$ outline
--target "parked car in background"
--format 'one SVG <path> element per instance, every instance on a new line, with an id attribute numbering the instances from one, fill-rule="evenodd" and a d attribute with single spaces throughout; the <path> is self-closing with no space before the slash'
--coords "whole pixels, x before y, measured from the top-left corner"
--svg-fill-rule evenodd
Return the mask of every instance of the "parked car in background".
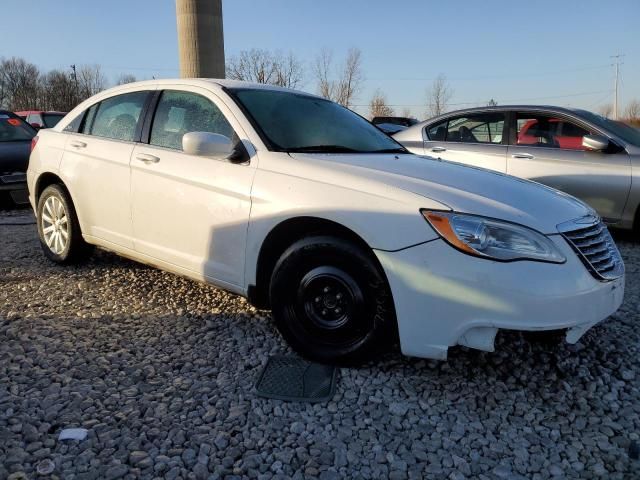
<path id="1" fill-rule="evenodd" d="M 63 265 L 83 258 L 90 244 L 246 296 L 257 308 L 271 308 L 278 329 L 293 348 L 305 356 L 322 362 L 355 363 L 375 357 L 398 340 L 406 355 L 445 359 L 449 346 L 460 345 L 492 351 L 497 330 L 567 330 L 566 341 L 575 343 L 588 329 L 618 309 L 624 297 L 624 264 L 606 228 L 587 204 L 547 187 L 493 172 L 416 156 L 357 114 L 323 98 L 278 87 L 225 80 L 183 79 L 138 82 L 110 89 L 83 102 L 54 128 L 40 131 L 29 163 L 28 183 L 42 249 L 48 258 Z"/>
<path id="2" fill-rule="evenodd" d="M 536 181 L 563 191 L 583 200 L 594 208 L 607 224 L 620 228 L 629 229 L 640 226 L 640 131 L 624 124 L 584 110 L 545 106 L 497 106 L 456 111 L 428 120 L 396 134 L 394 138 L 415 153 L 489 169 Z"/>
<path id="3" fill-rule="evenodd" d="M 371 122 L 384 132 L 391 135 L 403 130 L 419 122 L 417 119 L 408 117 L 382 116 L 372 118 Z"/>
<path id="4" fill-rule="evenodd" d="M 4 197 L 9 196 L 14 203 L 23 204 L 28 202 L 26 187 L 26 174 L 32 141 L 37 132 L 20 117 L 9 111 L 0 110 L 0 196 Z"/>
<path id="5" fill-rule="evenodd" d="M 47 128 L 53 128 L 66 114 L 66 112 L 50 111 L 42 111 L 32 110 L 30 111 L 26 111 L 14 112 L 19 116 L 27 121 L 30 125 L 36 129 Z"/>

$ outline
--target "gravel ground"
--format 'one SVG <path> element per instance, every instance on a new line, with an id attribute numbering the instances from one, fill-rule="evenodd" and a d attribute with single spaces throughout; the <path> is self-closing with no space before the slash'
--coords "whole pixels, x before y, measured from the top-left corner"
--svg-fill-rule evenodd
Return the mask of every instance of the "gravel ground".
<path id="1" fill-rule="evenodd" d="M 619 245 L 627 265 L 626 303 L 609 321 L 593 329 L 576 345 L 547 346 L 526 341 L 518 334 L 500 334 L 496 353 L 488 354 L 461 348 L 452 349 L 448 362 L 423 361 L 392 354 L 362 369 L 342 369 L 336 395 L 330 403 L 313 405 L 260 399 L 252 387 L 266 359 L 274 353 L 291 353 L 273 327 L 267 314 L 253 309 L 242 298 L 99 251 L 86 266 L 65 269 L 46 262 L 38 246 L 34 225 L 0 226 L 0 478 L 37 478 L 36 468 L 55 467 L 49 478 L 321 478 L 596 478 L 640 478 L 640 462 L 630 459 L 628 451 L 640 435 L 639 283 L 640 279 L 640 244 L 619 237 Z M 60 429 L 81 426 L 90 431 L 85 441 L 57 441 Z M 30 221 L 28 211 L 0 212 L 0 223 Z"/>

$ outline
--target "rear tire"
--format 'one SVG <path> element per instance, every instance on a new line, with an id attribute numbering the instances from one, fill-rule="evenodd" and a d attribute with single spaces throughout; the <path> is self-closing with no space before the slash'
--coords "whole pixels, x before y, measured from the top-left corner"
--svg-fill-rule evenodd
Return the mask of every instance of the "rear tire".
<path id="1" fill-rule="evenodd" d="M 39 197 L 37 209 L 37 227 L 41 246 L 45 256 L 56 263 L 63 264 L 76 263 L 86 259 L 91 252 L 91 246 L 84 241 L 75 210 L 69 194 L 61 185 L 54 184 L 45 188 Z"/>
<path id="2" fill-rule="evenodd" d="M 295 351 L 312 360 L 334 364 L 359 364 L 371 359 L 397 342 L 397 325 L 391 292 L 380 266 L 375 261 L 372 255 L 350 242 L 329 236 L 313 236 L 297 241 L 282 254 L 273 271 L 270 286 L 270 300 L 276 325 L 282 335 Z"/>

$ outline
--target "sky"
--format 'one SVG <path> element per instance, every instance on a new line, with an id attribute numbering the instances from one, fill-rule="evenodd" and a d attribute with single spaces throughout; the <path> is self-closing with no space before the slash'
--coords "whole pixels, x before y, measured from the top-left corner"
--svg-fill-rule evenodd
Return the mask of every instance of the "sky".
<path id="1" fill-rule="evenodd" d="M 424 118 L 428 87 L 439 74 L 444 74 L 453 92 L 449 109 L 485 104 L 492 98 L 500 104 L 529 103 L 563 105 L 597 110 L 601 105 L 613 102 L 614 72 L 612 55 L 621 54 L 619 101 L 622 110 L 629 100 L 640 98 L 640 0 L 538 0 L 534 1 L 492 0 L 421 1 L 417 0 L 223 0 L 225 51 L 228 57 L 253 48 L 293 53 L 306 64 L 304 91 L 317 92 L 312 70 L 314 59 L 323 48 L 331 50 L 338 64 L 352 46 L 362 50 L 364 82 L 355 102 L 360 113 L 365 113 L 374 90 L 380 89 L 399 115 L 407 107 L 417 118 Z M 100 64 L 111 82 L 121 73 L 132 73 L 138 78 L 166 78 L 179 76 L 178 52 L 174 0 L 39 0 L 21 1 L 1 0 L 2 35 L 0 57 L 20 56 L 44 69 L 67 68 L 72 64 Z"/>

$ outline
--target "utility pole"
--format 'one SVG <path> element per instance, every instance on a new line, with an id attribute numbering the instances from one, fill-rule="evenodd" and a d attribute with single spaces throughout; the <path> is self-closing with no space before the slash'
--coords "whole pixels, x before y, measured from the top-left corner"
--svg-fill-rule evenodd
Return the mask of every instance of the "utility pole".
<path id="1" fill-rule="evenodd" d="M 71 75 L 73 79 L 75 87 L 76 100 L 76 102 L 79 97 L 78 86 L 77 73 L 75 64 L 71 64 L 70 67 L 72 71 Z"/>
<path id="2" fill-rule="evenodd" d="M 624 54 L 619 54 L 609 57 L 614 59 L 615 63 L 613 64 L 615 67 L 615 75 L 614 94 L 613 117 L 614 120 L 618 120 L 618 96 L 619 74 L 619 68 L 622 63 L 621 63 L 620 59 L 624 57 Z"/>
<path id="3" fill-rule="evenodd" d="M 176 10 L 181 78 L 225 78 L 225 64 L 222 7 L 222 0 L 176 0 Z"/>

